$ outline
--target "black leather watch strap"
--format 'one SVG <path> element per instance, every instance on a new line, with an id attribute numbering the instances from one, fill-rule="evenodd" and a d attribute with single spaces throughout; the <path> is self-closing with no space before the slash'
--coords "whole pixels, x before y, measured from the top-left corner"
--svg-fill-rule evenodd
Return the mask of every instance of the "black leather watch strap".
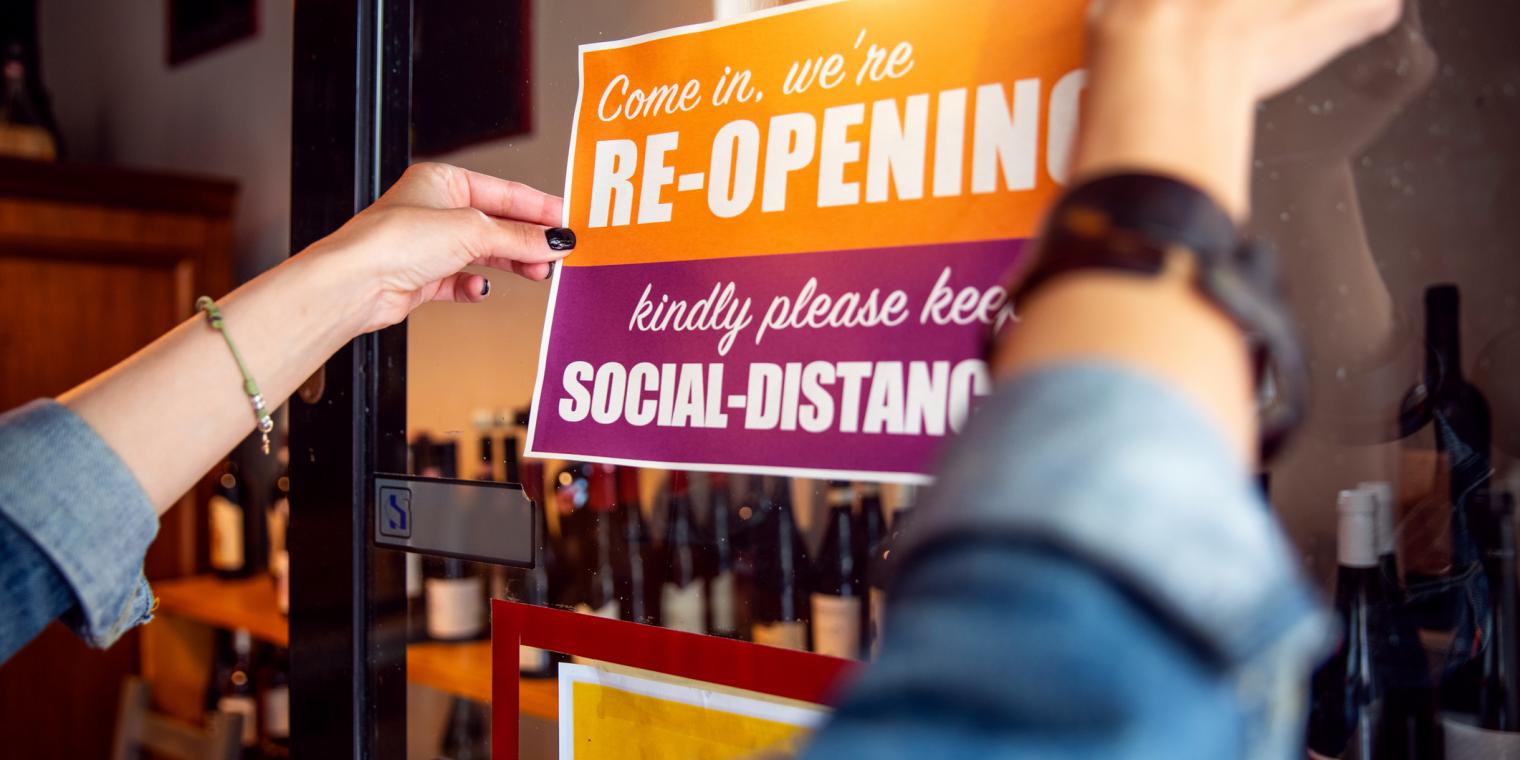
<path id="1" fill-rule="evenodd" d="M 1077 270 L 1101 269 L 1154 277 L 1162 272 L 1173 253 L 1183 249 L 1197 259 L 1193 286 L 1243 329 L 1252 341 L 1262 397 L 1262 458 L 1275 455 L 1301 419 L 1308 384 L 1296 335 L 1280 303 L 1278 283 L 1271 250 L 1258 243 L 1242 243 L 1233 220 L 1210 196 L 1189 184 L 1168 177 L 1146 174 L 1122 174 L 1097 178 L 1070 189 L 1050 212 L 1029 269 L 1011 286 L 1009 296 L 1016 303 L 1055 277 Z"/>

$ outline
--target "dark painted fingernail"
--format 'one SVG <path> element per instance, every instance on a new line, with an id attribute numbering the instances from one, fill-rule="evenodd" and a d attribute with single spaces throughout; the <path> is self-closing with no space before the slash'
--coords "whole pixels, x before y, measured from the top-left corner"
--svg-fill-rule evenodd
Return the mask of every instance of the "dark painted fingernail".
<path id="1" fill-rule="evenodd" d="M 489 294 L 491 288 L 491 284 L 489 279 L 484 279 L 483 277 L 483 281 L 480 290 L 480 295 L 483 297 Z"/>
<path id="2" fill-rule="evenodd" d="M 576 237 L 574 233 L 571 229 L 562 227 L 556 228 L 549 228 L 545 230 L 546 238 L 549 246 L 552 250 L 559 251 L 565 251 L 573 249 L 576 244 Z"/>

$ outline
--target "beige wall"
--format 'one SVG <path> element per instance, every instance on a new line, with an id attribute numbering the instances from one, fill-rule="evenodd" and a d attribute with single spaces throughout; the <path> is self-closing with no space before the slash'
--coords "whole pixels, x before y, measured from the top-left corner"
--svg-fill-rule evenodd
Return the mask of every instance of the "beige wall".
<path id="1" fill-rule="evenodd" d="M 288 256 L 290 159 L 292 8 L 290 0 L 260 0 L 258 34 L 171 68 L 166 64 L 165 2 L 105 0 L 47 0 L 39 4 L 42 69 L 72 161 L 113 164 L 223 177 L 236 181 L 240 187 L 235 224 L 236 274 L 242 281 Z"/>

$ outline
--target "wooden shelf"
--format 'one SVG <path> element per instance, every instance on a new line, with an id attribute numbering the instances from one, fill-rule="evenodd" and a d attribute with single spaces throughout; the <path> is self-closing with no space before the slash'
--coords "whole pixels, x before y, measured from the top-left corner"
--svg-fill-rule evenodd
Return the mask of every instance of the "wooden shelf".
<path id="1" fill-rule="evenodd" d="M 407 653 L 407 677 L 410 682 L 426 685 L 448 693 L 486 703 L 491 703 L 491 662 L 490 641 L 480 641 L 456 644 L 428 642 L 409 645 Z M 519 683 L 519 711 L 524 714 L 554 720 L 558 717 L 558 688 L 556 679 L 522 679 Z"/>
<path id="2" fill-rule="evenodd" d="M 272 581 L 265 576 L 236 580 L 227 580 L 214 576 L 195 576 L 187 578 L 156 582 L 153 588 L 159 599 L 158 614 L 185 618 L 214 627 L 227 629 L 244 628 L 256 639 L 283 647 L 289 645 L 288 620 L 277 609 Z M 435 642 L 408 645 L 407 658 L 408 680 L 455 695 L 487 703 L 491 702 L 491 654 L 488 640 L 455 644 Z M 520 712 L 554 721 L 558 715 L 557 682 L 553 679 L 525 680 L 520 684 Z"/>
<path id="3" fill-rule="evenodd" d="M 245 579 L 228 580 L 213 576 L 198 576 L 155 582 L 152 589 L 159 599 L 157 614 L 178 616 L 223 629 L 245 628 L 255 639 L 283 647 L 288 647 L 288 620 L 278 611 L 273 583 L 270 577 L 262 575 Z"/>

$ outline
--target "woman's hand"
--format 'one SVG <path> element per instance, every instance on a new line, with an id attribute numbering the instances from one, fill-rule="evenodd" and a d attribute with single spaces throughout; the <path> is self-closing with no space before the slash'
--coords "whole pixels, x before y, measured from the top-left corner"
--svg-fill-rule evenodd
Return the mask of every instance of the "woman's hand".
<path id="1" fill-rule="evenodd" d="M 559 227 L 563 209 L 562 199 L 520 184 L 444 164 L 424 163 L 411 166 L 382 197 L 326 238 L 313 245 L 302 256 L 320 257 L 337 265 L 350 286 L 361 288 L 356 314 L 351 315 L 356 334 L 399 323 L 421 304 L 431 301 L 480 302 L 490 292 L 488 278 L 463 271 L 466 266 L 479 265 L 512 272 L 534 281 L 547 278 L 552 264 L 574 247 L 574 233 Z"/>

